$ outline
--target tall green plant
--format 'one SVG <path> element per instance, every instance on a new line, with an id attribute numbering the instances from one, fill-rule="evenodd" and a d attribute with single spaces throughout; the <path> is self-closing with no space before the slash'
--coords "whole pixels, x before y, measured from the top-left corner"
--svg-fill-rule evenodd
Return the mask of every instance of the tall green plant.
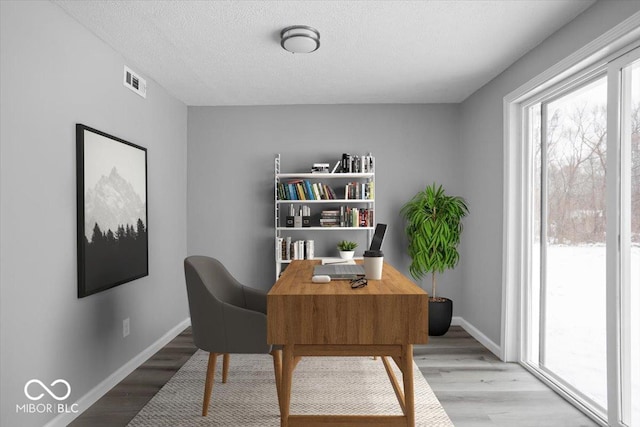
<path id="1" fill-rule="evenodd" d="M 432 273 L 432 298 L 436 298 L 436 272 L 443 273 L 445 269 L 454 268 L 459 259 L 458 246 L 463 228 L 461 220 L 470 212 L 464 199 L 460 197 L 447 195 L 441 185 L 437 187 L 435 183 L 418 193 L 402 207 L 400 212 L 407 222 L 405 232 L 409 241 L 408 251 L 412 261 L 409 270 L 412 276 L 417 280 L 422 279 L 428 271 Z"/>

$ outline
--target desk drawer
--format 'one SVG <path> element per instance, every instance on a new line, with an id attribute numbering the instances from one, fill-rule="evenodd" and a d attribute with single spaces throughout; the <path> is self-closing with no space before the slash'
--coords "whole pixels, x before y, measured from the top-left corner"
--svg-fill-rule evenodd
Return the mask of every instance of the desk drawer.
<path id="1" fill-rule="evenodd" d="M 275 344 L 399 344 L 405 343 L 426 344 L 428 337 L 428 298 L 426 294 L 402 295 L 390 295 L 268 295 L 268 343 Z"/>

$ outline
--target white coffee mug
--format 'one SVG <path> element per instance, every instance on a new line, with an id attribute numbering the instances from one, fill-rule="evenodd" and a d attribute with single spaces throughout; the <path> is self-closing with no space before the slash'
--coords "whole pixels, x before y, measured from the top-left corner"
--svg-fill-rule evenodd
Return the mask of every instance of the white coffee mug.
<path id="1" fill-rule="evenodd" d="M 365 277 L 368 280 L 381 280 L 382 276 L 383 264 L 383 256 L 382 251 L 365 251 L 363 259 L 364 259 L 364 263 Z"/>

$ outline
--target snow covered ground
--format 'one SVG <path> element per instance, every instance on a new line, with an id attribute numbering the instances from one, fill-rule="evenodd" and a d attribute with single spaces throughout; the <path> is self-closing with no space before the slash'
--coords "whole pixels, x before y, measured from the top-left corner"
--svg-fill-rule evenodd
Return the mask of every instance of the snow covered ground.
<path id="1" fill-rule="evenodd" d="M 546 358 L 545 365 L 551 370 L 606 409 L 606 311 L 606 254 L 604 246 L 557 246 L 548 246 L 547 259 L 547 291 Z M 630 320 L 623 328 L 631 362 L 630 370 L 624 373 L 627 378 L 631 378 L 631 400 L 633 408 L 623 416 L 629 425 L 640 425 L 640 247 L 633 247 L 631 258 L 631 291 L 626 300 Z"/>

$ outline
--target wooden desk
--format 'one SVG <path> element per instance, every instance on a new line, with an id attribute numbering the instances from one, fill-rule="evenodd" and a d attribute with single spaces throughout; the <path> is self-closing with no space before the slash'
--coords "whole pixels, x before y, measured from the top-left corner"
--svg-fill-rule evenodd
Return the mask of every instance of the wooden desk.
<path id="1" fill-rule="evenodd" d="M 369 282 L 368 286 L 353 290 L 346 279 L 323 284 L 312 283 L 313 267 L 320 261 L 293 261 L 267 295 L 267 343 L 283 345 L 282 377 L 277 381 L 281 415 L 281 426 L 305 426 L 309 427 L 321 425 L 414 426 L 415 422 L 413 379 L 413 344 L 426 344 L 428 339 L 428 295 L 389 264 L 384 264 L 382 280 Z M 292 376 L 297 362 L 302 356 L 382 356 L 382 360 L 405 416 L 381 416 L 289 415 Z M 403 373 L 403 390 L 399 385 L 386 356 L 391 357 Z"/>

